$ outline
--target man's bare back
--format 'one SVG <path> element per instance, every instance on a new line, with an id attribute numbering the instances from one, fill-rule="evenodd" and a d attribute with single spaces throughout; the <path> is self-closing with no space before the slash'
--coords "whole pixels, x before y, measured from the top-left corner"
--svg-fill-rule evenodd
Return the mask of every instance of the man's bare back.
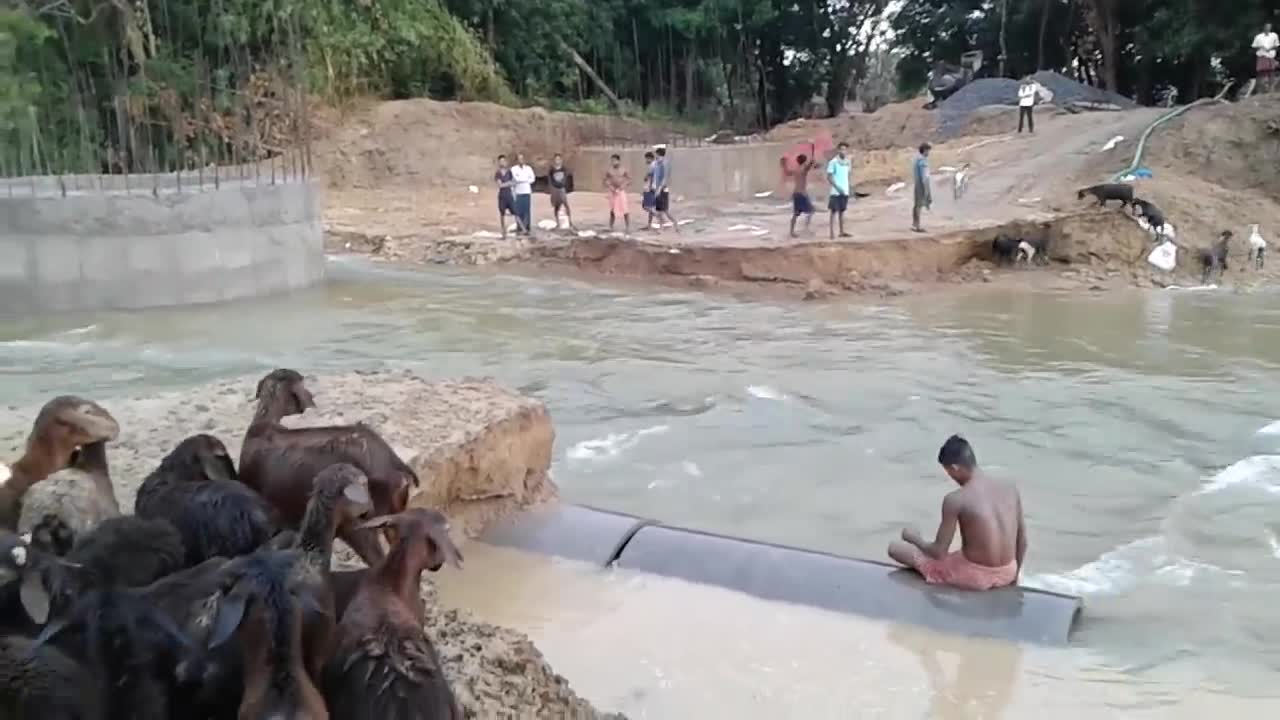
<path id="1" fill-rule="evenodd" d="M 944 506 L 949 503 L 956 509 L 961 540 L 961 549 L 965 557 L 975 563 L 990 567 L 1002 567 L 1017 559 L 1017 538 L 1021 515 L 1020 495 L 1014 485 L 979 474 L 963 487 L 950 493 L 944 500 Z"/>
<path id="2" fill-rule="evenodd" d="M 900 540 L 891 543 L 887 551 L 891 558 L 919 572 L 927 582 L 978 590 L 986 590 L 1017 583 L 1028 545 L 1019 492 L 1013 484 L 987 477 L 979 472 L 972 448 L 964 438 L 954 434 L 940 449 L 938 459 L 945 472 L 960 488 L 949 493 L 943 500 L 941 518 L 934 540 L 930 543 L 912 529 L 904 529 Z M 957 529 L 961 536 L 961 550 L 954 553 L 950 551 Z"/>

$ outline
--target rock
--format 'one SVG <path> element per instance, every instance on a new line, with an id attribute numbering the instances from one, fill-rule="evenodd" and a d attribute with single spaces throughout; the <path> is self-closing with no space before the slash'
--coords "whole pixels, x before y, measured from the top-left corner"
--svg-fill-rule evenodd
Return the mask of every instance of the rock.
<path id="1" fill-rule="evenodd" d="M 706 289 L 718 287 L 721 284 L 719 278 L 709 275 L 694 275 L 687 280 L 689 287 L 699 289 Z"/>
<path id="2" fill-rule="evenodd" d="M 804 294 L 803 299 L 807 301 L 826 299 L 837 295 L 838 291 L 830 287 L 820 279 L 814 278 L 809 281 Z"/>

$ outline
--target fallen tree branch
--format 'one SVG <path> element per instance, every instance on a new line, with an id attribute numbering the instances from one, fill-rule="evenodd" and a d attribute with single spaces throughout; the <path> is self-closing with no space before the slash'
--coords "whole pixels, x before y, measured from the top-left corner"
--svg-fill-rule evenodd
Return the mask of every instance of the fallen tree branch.
<path id="1" fill-rule="evenodd" d="M 606 97 L 619 114 L 623 114 L 623 107 L 620 99 L 599 76 L 584 58 L 562 39 L 557 38 L 557 42 L 561 48 L 589 78 Z"/>

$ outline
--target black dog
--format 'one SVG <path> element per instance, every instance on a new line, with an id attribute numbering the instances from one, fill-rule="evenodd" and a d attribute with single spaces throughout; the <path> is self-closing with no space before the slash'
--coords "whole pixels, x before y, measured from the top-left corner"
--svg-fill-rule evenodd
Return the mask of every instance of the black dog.
<path id="1" fill-rule="evenodd" d="M 1216 269 L 1220 281 L 1228 267 L 1227 262 L 1229 247 L 1229 243 L 1233 236 L 1232 230 L 1224 230 L 1211 248 L 1202 248 L 1198 252 L 1202 267 L 1201 285 L 1207 285 L 1212 274 Z"/>
<path id="2" fill-rule="evenodd" d="M 1133 186 L 1125 183 L 1105 183 L 1084 188 L 1078 191 L 1078 199 L 1084 199 L 1086 195 L 1092 195 L 1097 201 L 1097 205 L 1104 206 L 1111 200 L 1120 200 L 1122 209 L 1134 202 Z"/>

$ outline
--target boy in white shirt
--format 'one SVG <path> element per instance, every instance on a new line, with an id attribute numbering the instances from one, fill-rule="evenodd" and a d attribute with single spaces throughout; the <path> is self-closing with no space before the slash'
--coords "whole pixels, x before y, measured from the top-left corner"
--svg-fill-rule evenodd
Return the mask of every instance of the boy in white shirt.
<path id="1" fill-rule="evenodd" d="M 1280 45 L 1280 37 L 1273 31 L 1271 23 L 1265 23 L 1262 33 L 1255 36 L 1252 45 L 1256 55 L 1256 74 L 1257 82 L 1263 92 L 1270 92 L 1273 88 L 1275 72 L 1277 68 L 1276 50 Z"/>
<path id="2" fill-rule="evenodd" d="M 1034 134 L 1034 127 L 1033 108 L 1036 102 L 1038 91 L 1038 84 L 1029 76 L 1024 78 L 1018 90 L 1019 112 L 1018 133 L 1022 134 L 1025 122 L 1030 134 Z"/>
<path id="3" fill-rule="evenodd" d="M 525 235 L 530 234 L 532 225 L 531 208 L 532 186 L 536 179 L 536 174 L 532 167 L 527 164 L 522 153 L 516 153 L 516 163 L 511 169 L 516 212 Z"/>

